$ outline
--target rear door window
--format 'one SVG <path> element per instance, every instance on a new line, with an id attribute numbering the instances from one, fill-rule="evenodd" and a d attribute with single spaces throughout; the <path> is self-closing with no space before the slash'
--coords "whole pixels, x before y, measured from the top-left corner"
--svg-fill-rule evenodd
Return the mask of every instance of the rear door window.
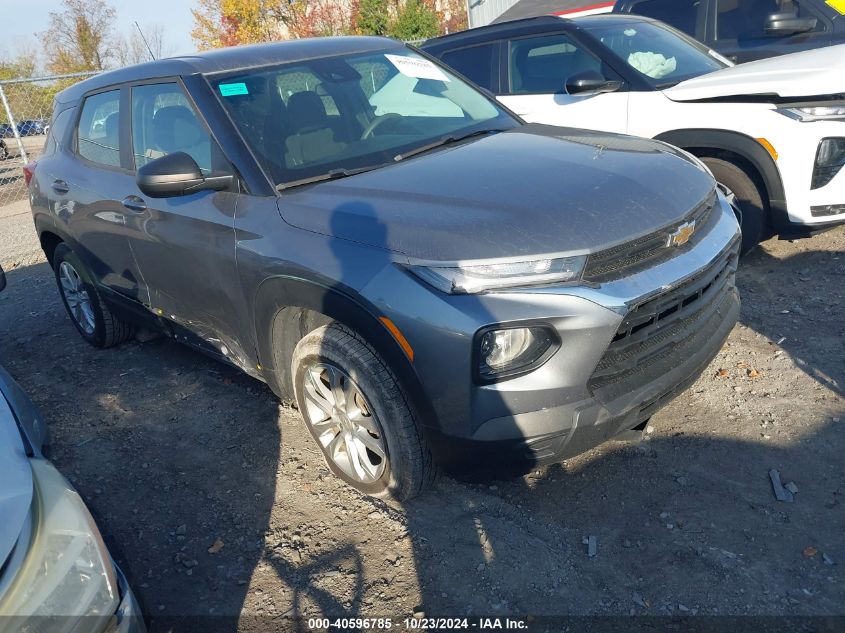
<path id="1" fill-rule="evenodd" d="M 498 43 L 491 43 L 482 45 L 465 48 L 447 52 L 442 55 L 442 61 L 453 68 L 478 85 L 492 92 L 498 92 L 498 67 L 496 54 Z"/>
<path id="2" fill-rule="evenodd" d="M 121 123 L 120 112 L 120 90 L 112 90 L 87 97 L 83 104 L 77 129 L 77 150 L 80 155 L 93 163 L 113 167 L 120 167 L 120 127 Z"/>

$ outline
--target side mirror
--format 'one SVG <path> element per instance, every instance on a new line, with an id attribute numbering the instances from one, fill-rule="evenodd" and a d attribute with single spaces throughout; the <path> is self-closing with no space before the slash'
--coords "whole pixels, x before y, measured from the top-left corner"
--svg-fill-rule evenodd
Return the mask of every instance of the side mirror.
<path id="1" fill-rule="evenodd" d="M 766 36 L 783 36 L 809 32 L 814 30 L 817 25 L 817 18 L 812 17 L 806 18 L 797 17 L 794 13 L 779 13 L 770 15 L 766 20 L 764 28 Z"/>
<path id="2" fill-rule="evenodd" d="M 620 89 L 622 85 L 622 81 L 608 80 L 598 72 L 593 70 L 588 70 L 571 76 L 567 80 L 565 87 L 566 92 L 571 95 L 587 95 L 614 92 Z"/>
<path id="3" fill-rule="evenodd" d="M 0 291 L 4 290 L 6 286 L 6 279 L 5 274 L 2 268 L 2 266 L 0 266 Z"/>
<path id="4" fill-rule="evenodd" d="M 204 176 L 194 159 L 185 152 L 175 152 L 156 159 L 144 165 L 137 170 L 136 181 L 139 188 L 145 195 L 154 198 L 172 197 L 186 195 L 205 190 L 223 190 L 230 187 L 234 179 L 232 175 L 212 176 Z"/>

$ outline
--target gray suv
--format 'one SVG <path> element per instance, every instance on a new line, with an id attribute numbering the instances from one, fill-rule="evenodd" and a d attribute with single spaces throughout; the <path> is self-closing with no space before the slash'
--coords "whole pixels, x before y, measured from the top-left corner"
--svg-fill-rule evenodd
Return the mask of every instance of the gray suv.
<path id="1" fill-rule="evenodd" d="M 281 399 L 294 400 L 334 474 L 365 493 L 406 499 L 423 490 L 443 463 L 459 467 L 484 463 L 532 465 L 560 460 L 642 425 L 656 410 L 693 381 L 718 351 L 737 319 L 739 302 L 734 282 L 739 233 L 734 213 L 702 163 L 669 145 L 637 138 L 524 123 L 438 62 L 391 39 L 350 37 L 308 40 L 222 50 L 131 67 L 93 77 L 58 93 L 46 152 L 29 171 L 34 223 L 71 319 L 84 339 L 101 348 L 126 341 L 136 328 L 156 328 L 265 382 Z"/>

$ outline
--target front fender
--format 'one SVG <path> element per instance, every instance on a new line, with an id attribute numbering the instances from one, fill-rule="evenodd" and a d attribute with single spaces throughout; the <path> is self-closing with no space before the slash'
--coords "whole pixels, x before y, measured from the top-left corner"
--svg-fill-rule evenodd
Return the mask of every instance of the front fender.
<path id="1" fill-rule="evenodd" d="M 255 302 L 256 343 L 263 377 L 274 392 L 284 400 L 294 400 L 294 395 L 290 365 L 294 349 L 299 340 L 313 329 L 334 321 L 341 323 L 362 336 L 375 350 L 393 372 L 417 418 L 425 427 L 433 423 L 435 413 L 424 393 L 420 379 L 411 361 L 387 329 L 379 320 L 378 311 L 345 288 L 327 280 L 280 274 L 266 278 L 258 287 Z"/>

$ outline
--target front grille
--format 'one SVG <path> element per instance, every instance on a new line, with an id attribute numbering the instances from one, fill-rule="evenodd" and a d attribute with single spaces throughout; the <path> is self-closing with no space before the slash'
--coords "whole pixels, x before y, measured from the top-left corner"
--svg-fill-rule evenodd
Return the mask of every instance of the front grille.
<path id="1" fill-rule="evenodd" d="M 715 191 L 681 220 L 665 228 L 629 242 L 592 254 L 588 258 L 583 277 L 585 281 L 600 283 L 609 281 L 633 274 L 647 267 L 671 258 L 691 248 L 701 240 L 707 232 L 710 220 L 717 221 L 719 215 L 712 212 L 719 206 Z M 670 237 L 679 227 L 695 220 L 695 232 L 686 244 L 676 247 L 670 246 Z"/>
<path id="2" fill-rule="evenodd" d="M 630 391 L 655 378 L 706 347 L 723 324 L 725 311 L 733 298 L 733 283 L 738 257 L 735 248 L 731 248 L 708 267 L 679 286 L 637 305 L 628 313 L 590 379 L 588 386 L 594 394 L 606 401 Z"/>

